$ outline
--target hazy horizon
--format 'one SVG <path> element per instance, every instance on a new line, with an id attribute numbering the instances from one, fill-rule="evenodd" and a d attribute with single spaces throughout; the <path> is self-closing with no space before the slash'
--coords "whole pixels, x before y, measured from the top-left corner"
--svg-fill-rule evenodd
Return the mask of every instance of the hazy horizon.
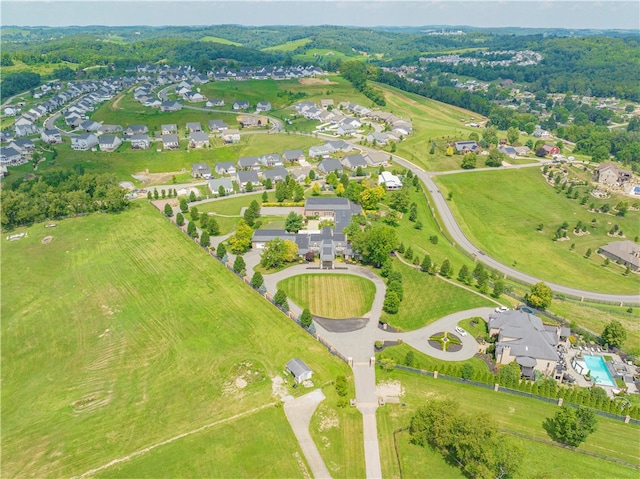
<path id="1" fill-rule="evenodd" d="M 217 1 L 193 0 L 182 2 L 171 0 L 145 0 L 123 1 L 85 0 L 81 2 L 62 0 L 2 0 L 0 26 L 35 26 L 52 27 L 75 26 L 205 26 L 231 24 L 247 26 L 328 25 L 362 27 L 379 27 L 464 26 L 482 28 L 551 28 L 611 30 L 638 30 L 640 26 L 640 2 L 607 0 L 585 2 L 564 0 L 532 2 L 519 0 L 503 1 L 446 0 L 424 1 L 380 0 L 376 1 L 346 0 L 281 0 L 277 1 L 257 0 Z"/>

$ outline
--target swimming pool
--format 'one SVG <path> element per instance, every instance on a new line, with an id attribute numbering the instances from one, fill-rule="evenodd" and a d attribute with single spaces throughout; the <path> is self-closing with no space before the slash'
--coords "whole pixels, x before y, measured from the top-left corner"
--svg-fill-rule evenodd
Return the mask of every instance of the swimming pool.
<path id="1" fill-rule="evenodd" d="M 634 186 L 633 193 L 635 195 L 640 195 L 640 187 L 636 186 L 635 188 Z"/>
<path id="2" fill-rule="evenodd" d="M 601 356 L 585 355 L 583 357 L 585 363 L 591 374 L 591 377 L 596 384 L 615 387 L 616 383 L 612 378 L 608 370 L 604 360 Z"/>

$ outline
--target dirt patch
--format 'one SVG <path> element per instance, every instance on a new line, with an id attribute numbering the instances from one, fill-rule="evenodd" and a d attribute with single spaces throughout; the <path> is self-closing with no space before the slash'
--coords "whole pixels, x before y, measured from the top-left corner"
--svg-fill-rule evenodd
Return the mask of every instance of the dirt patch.
<path id="1" fill-rule="evenodd" d="M 247 385 L 247 381 L 242 377 L 238 377 L 235 381 L 235 386 L 239 389 L 244 389 Z"/>
<path id="2" fill-rule="evenodd" d="M 144 186 L 151 184 L 157 184 L 166 183 L 172 180 L 175 175 L 179 174 L 179 172 L 153 173 L 143 172 L 139 172 L 132 175 L 138 181 Z"/>
<path id="3" fill-rule="evenodd" d="M 376 387 L 377 395 L 384 398 L 391 397 L 399 397 L 404 396 L 405 391 L 400 382 L 396 380 L 394 381 L 385 381 L 378 383 Z"/>
<path id="4" fill-rule="evenodd" d="M 331 81 L 326 78 L 325 79 L 319 78 L 301 78 L 300 80 L 299 78 L 299 83 L 303 85 L 328 85 L 337 84 L 337 82 L 335 82 Z"/>
<path id="5" fill-rule="evenodd" d="M 128 181 L 123 181 L 119 183 L 120 187 L 127 190 L 132 191 L 136 189 L 135 185 L 132 182 Z"/>
<path id="6" fill-rule="evenodd" d="M 41 242 L 43 243 L 41 244 L 47 244 L 51 242 L 53 238 L 53 236 L 47 236 L 43 238 Z"/>
<path id="7" fill-rule="evenodd" d="M 337 414 L 333 409 L 324 407 L 319 412 L 320 422 L 317 429 L 321 432 L 334 428 L 338 428 L 340 424 Z"/>
<path id="8" fill-rule="evenodd" d="M 272 384 L 272 394 L 280 399 L 280 400 L 285 401 L 291 400 L 294 398 L 288 394 L 286 382 L 284 380 L 281 376 L 278 375 L 271 378 Z"/>
<path id="9" fill-rule="evenodd" d="M 119 110 L 121 109 L 119 105 L 120 102 L 124 96 L 124 94 L 122 94 L 117 97 L 117 98 L 113 103 L 111 106 L 111 110 Z"/>

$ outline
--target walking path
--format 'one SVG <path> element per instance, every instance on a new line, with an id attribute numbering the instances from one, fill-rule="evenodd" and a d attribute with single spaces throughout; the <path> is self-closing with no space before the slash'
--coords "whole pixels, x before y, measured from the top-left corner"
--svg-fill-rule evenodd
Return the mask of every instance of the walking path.
<path id="1" fill-rule="evenodd" d="M 315 390 L 300 397 L 285 402 L 284 407 L 284 411 L 314 476 L 317 479 L 331 479 L 330 474 L 309 432 L 309 427 L 311 419 L 317 407 L 325 397 L 320 389 Z"/>
<path id="2" fill-rule="evenodd" d="M 158 443 L 149 446 L 122 457 L 113 460 L 101 466 L 92 469 L 71 479 L 81 479 L 85 477 L 94 475 L 96 473 L 120 463 L 125 462 L 133 458 L 144 454 L 159 447 L 183 438 L 200 432 L 206 429 L 246 416 L 275 405 L 276 403 L 272 402 L 235 415 L 227 418 L 210 423 L 193 430 L 180 434 Z"/>

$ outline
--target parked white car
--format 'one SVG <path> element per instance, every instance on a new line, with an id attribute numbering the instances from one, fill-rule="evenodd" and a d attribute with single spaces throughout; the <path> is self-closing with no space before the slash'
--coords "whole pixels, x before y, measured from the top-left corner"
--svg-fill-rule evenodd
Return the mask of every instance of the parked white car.
<path id="1" fill-rule="evenodd" d="M 500 306 L 495 309 L 495 312 L 499 313 L 509 311 L 509 308 L 508 308 L 504 306 Z"/>
<path id="2" fill-rule="evenodd" d="M 467 332 L 462 327 L 456 326 L 455 330 L 463 337 L 467 335 Z"/>

